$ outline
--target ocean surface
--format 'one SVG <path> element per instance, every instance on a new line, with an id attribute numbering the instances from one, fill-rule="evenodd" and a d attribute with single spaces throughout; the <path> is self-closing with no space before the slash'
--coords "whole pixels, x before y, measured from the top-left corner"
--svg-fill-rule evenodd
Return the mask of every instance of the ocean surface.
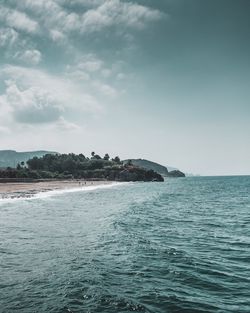
<path id="1" fill-rule="evenodd" d="M 0 312 L 7 313 L 44 313 L 88 313 L 149 312 L 154 313 L 181 312 L 225 312 L 250 313 L 250 177 L 189 177 L 191 178 L 169 179 L 163 183 L 130 183 L 83 191 L 52 193 L 39 195 L 33 199 L 4 200 L 0 201 Z"/>

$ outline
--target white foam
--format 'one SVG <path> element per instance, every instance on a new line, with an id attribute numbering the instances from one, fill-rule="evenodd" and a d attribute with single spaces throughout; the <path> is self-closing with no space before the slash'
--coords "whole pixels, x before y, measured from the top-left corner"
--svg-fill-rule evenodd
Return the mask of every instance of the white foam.
<path id="1" fill-rule="evenodd" d="M 113 183 L 107 184 L 103 184 L 91 186 L 85 186 L 72 188 L 64 189 L 60 189 L 42 192 L 35 194 L 34 195 L 32 198 L 44 198 L 62 194 L 67 193 L 82 192 L 86 192 L 95 190 L 100 189 L 105 189 L 123 185 L 128 183 L 123 183 L 115 182 Z"/>
<path id="2" fill-rule="evenodd" d="M 72 188 L 64 189 L 59 189 L 47 191 L 43 191 L 33 194 L 35 195 L 30 195 L 24 196 L 17 198 L 18 197 L 8 198 L 4 198 L 0 199 L 0 204 L 8 202 L 25 201 L 29 200 L 28 201 L 36 199 L 43 199 L 63 194 L 67 193 L 82 192 L 88 192 L 93 191 L 99 189 L 106 189 L 115 187 L 119 187 L 121 186 L 131 184 L 128 182 L 114 182 L 112 183 L 95 185 L 91 186 L 84 186 Z"/>

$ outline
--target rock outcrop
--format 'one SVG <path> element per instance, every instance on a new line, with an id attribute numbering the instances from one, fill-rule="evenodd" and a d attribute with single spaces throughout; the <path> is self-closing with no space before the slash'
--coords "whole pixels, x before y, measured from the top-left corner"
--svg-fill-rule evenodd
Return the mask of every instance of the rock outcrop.
<path id="1" fill-rule="evenodd" d="M 152 170 L 147 170 L 139 167 L 133 166 L 127 166 L 126 168 L 121 171 L 118 175 L 118 180 L 125 181 L 156 181 L 160 182 L 164 181 L 164 178 L 159 174 Z"/>

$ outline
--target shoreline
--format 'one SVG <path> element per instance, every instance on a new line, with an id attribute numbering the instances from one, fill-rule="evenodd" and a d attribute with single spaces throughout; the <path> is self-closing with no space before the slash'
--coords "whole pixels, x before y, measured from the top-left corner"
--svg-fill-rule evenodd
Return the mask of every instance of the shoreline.
<path id="1" fill-rule="evenodd" d="M 10 199 L 25 198 L 31 198 L 40 193 L 58 191 L 67 191 L 76 189 L 83 190 L 87 187 L 92 187 L 110 185 L 114 183 L 114 181 L 98 181 L 84 180 L 78 179 L 80 180 L 55 180 L 51 181 L 51 180 L 42 181 L 40 180 L 28 182 L 8 182 L 0 183 L 0 200 Z"/>

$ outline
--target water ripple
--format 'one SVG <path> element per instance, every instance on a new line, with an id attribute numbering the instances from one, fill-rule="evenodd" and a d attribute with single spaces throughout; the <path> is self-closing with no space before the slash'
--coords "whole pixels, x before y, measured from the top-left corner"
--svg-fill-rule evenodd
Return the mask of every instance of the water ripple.
<path id="1" fill-rule="evenodd" d="M 130 184 L 112 189 L 104 189 L 55 195 L 51 198 L 39 198 L 27 201 L 2 202 L 0 208 L 0 311 L 6 312 L 31 313 L 35 312 L 64 313 L 96 312 L 109 313 L 126 312 L 169 313 L 227 313 L 250 313 L 250 228 L 250 197 L 249 193 L 250 177 L 202 178 L 168 180 L 164 183 Z"/>

